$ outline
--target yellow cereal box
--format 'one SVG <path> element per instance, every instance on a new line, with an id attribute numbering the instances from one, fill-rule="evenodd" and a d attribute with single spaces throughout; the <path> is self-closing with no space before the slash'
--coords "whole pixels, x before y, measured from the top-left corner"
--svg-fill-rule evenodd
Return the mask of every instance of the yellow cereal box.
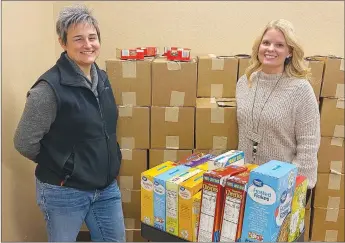
<path id="1" fill-rule="evenodd" d="M 201 189 L 198 193 L 193 196 L 193 203 L 192 220 L 192 227 L 194 228 L 193 237 L 193 242 L 195 242 L 197 241 L 197 237 L 199 222 L 200 215 L 201 201 Z"/>
<path id="2" fill-rule="evenodd" d="M 152 226 L 153 226 L 154 222 L 153 217 L 154 217 L 153 204 L 154 200 L 153 199 L 154 192 L 153 194 L 153 178 L 158 175 L 170 169 L 176 165 L 175 163 L 170 161 L 167 161 L 150 169 L 141 173 L 141 221 L 146 224 Z"/>
<path id="3" fill-rule="evenodd" d="M 201 172 L 201 169 L 191 168 L 189 170 L 166 181 L 166 231 L 171 234 L 178 236 L 178 204 L 179 184 L 197 174 Z"/>
<path id="4" fill-rule="evenodd" d="M 306 197 L 308 181 L 306 177 L 298 175 L 296 179 L 296 185 L 295 190 L 292 201 L 291 214 L 291 218 L 290 225 L 289 229 L 288 242 L 292 242 L 300 236 L 304 229 L 305 205 L 306 207 Z"/>
<path id="5" fill-rule="evenodd" d="M 202 189 L 203 175 L 206 171 L 202 171 L 185 181 L 179 185 L 179 213 L 178 211 L 179 219 L 179 232 L 178 236 L 189 241 L 197 241 L 195 226 L 199 221 L 196 215 L 199 212 L 194 210 L 197 206 L 198 201 L 200 206 L 200 196 L 198 200 L 198 197 L 199 196 L 193 197 Z M 195 221 L 193 224 L 193 215 Z"/>

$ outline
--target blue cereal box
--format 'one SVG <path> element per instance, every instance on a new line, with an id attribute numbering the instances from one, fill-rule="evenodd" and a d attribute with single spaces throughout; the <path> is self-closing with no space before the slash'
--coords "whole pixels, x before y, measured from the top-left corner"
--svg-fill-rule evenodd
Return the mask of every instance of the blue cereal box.
<path id="1" fill-rule="evenodd" d="M 183 173 L 190 169 L 191 168 L 183 165 L 178 165 L 180 166 L 173 167 L 167 171 L 155 177 L 154 178 L 154 194 L 153 198 L 154 202 L 153 201 L 154 215 L 154 227 L 161 230 L 165 231 L 166 229 L 166 181 L 170 179 L 175 176 L 178 176 Z"/>
<path id="2" fill-rule="evenodd" d="M 247 189 L 247 194 L 241 239 L 242 242 L 286 242 L 289 232 L 289 227 L 291 215 L 291 207 L 297 173 L 297 168 L 295 165 L 274 160 L 272 160 L 260 166 L 251 171 Z"/>

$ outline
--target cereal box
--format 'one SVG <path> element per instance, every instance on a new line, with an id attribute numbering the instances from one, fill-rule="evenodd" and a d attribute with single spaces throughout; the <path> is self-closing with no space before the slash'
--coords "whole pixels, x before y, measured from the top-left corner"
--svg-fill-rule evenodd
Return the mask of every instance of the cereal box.
<path id="1" fill-rule="evenodd" d="M 187 163 L 191 161 L 199 160 L 201 158 L 207 154 L 200 152 L 196 152 L 198 153 L 194 153 L 182 159 L 177 162 L 179 164 L 183 164 Z"/>
<path id="2" fill-rule="evenodd" d="M 179 217 L 179 237 L 187 240 L 195 242 L 197 239 L 197 232 L 196 230 L 199 222 L 200 200 L 201 196 L 201 192 L 204 170 L 196 175 L 190 178 L 179 185 L 179 211 L 178 209 Z"/>
<path id="3" fill-rule="evenodd" d="M 154 209 L 154 227 L 161 230 L 165 231 L 166 229 L 166 181 L 170 179 L 175 176 L 179 175 L 191 168 L 183 165 L 179 165 L 175 167 L 174 167 L 167 171 L 159 175 L 154 177 L 154 181 L 153 186 L 154 194 L 153 198 L 154 202 L 153 201 Z"/>
<path id="4" fill-rule="evenodd" d="M 214 168 L 217 168 L 226 167 L 232 164 L 235 165 L 244 165 L 244 152 L 242 151 L 235 150 L 231 150 L 218 156 L 212 159 L 211 160 L 210 162 Z"/>
<path id="5" fill-rule="evenodd" d="M 246 197 L 246 186 L 249 179 L 250 171 L 259 166 L 250 164 L 245 164 L 248 170 L 237 175 L 232 176 L 227 179 L 225 187 L 225 196 L 222 217 L 221 233 L 220 242 L 232 242 L 239 241 L 241 236 L 243 219 L 244 209 Z"/>
<path id="6" fill-rule="evenodd" d="M 179 184 L 191 177 L 201 172 L 201 170 L 194 168 L 190 168 L 189 170 L 166 181 L 166 231 L 171 234 L 178 236 L 178 204 Z"/>
<path id="7" fill-rule="evenodd" d="M 196 167 L 205 163 L 209 161 L 216 156 L 212 155 L 213 154 L 207 154 L 205 155 L 200 158 L 186 162 L 187 163 L 184 163 L 185 166 L 194 167 Z"/>
<path id="8" fill-rule="evenodd" d="M 252 242 L 256 241 L 265 242 L 276 242 L 287 241 L 288 237 L 291 214 L 291 207 L 292 199 L 297 173 L 297 168 L 295 165 L 274 160 L 272 160 L 252 170 L 249 178 L 245 208 L 241 241 Z"/>
<path id="9" fill-rule="evenodd" d="M 193 204 L 192 217 L 193 235 L 193 242 L 195 242 L 197 241 L 197 237 L 199 222 L 200 217 L 201 199 L 201 191 L 198 192 L 198 193 L 193 196 Z"/>
<path id="10" fill-rule="evenodd" d="M 296 179 L 296 184 L 295 188 L 292 202 L 291 217 L 290 226 L 290 230 L 288 238 L 288 242 L 292 242 L 300 236 L 300 235 L 304 230 L 304 219 L 305 215 L 306 197 L 308 181 L 306 177 L 299 175 L 298 175 Z"/>
<path id="11" fill-rule="evenodd" d="M 200 217 L 198 233 L 198 242 L 218 242 L 220 239 L 220 230 L 223 204 L 224 194 L 224 188 L 226 179 L 233 175 L 238 174 L 247 170 L 246 167 L 232 165 L 227 167 L 221 168 L 208 172 L 204 173 L 203 184 Z"/>
<path id="12" fill-rule="evenodd" d="M 146 224 L 152 226 L 154 225 L 153 220 L 154 215 L 153 204 L 153 178 L 158 175 L 176 166 L 175 162 L 168 161 L 141 173 L 141 221 Z"/>

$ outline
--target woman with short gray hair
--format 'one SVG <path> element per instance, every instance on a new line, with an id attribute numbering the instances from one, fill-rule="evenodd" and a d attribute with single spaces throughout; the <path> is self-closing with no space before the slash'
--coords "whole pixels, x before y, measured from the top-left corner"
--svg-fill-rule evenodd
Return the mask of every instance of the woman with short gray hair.
<path id="1" fill-rule="evenodd" d="M 36 178 L 36 194 L 37 202 L 45 217 L 49 241 L 75 241 L 84 220 L 90 232 L 92 241 L 125 241 L 125 230 L 120 191 L 116 179 L 119 173 L 122 156 L 116 137 L 116 125 L 118 117 L 118 112 L 112 90 L 106 73 L 98 67 L 95 62 L 100 52 L 100 32 L 97 21 L 86 7 L 78 5 L 64 8 L 60 13 L 56 25 L 59 43 L 64 50 L 54 66 L 40 76 L 28 93 L 25 108 L 15 134 L 14 143 L 17 150 L 24 156 L 37 164 L 35 172 Z"/>

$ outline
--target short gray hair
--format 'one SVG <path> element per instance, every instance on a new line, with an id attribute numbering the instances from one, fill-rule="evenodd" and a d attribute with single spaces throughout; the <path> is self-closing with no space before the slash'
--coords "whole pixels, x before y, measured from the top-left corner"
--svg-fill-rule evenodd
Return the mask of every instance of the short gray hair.
<path id="1" fill-rule="evenodd" d="M 91 12 L 86 6 L 82 5 L 75 5 L 67 7 L 66 7 L 61 10 L 59 14 L 58 19 L 56 23 L 56 30 L 57 34 L 61 39 L 63 44 L 67 44 L 67 34 L 68 28 L 72 25 L 82 23 L 87 23 L 95 27 L 98 37 L 99 41 L 101 40 L 100 35 L 100 31 L 99 29 L 97 20 L 91 15 Z"/>

